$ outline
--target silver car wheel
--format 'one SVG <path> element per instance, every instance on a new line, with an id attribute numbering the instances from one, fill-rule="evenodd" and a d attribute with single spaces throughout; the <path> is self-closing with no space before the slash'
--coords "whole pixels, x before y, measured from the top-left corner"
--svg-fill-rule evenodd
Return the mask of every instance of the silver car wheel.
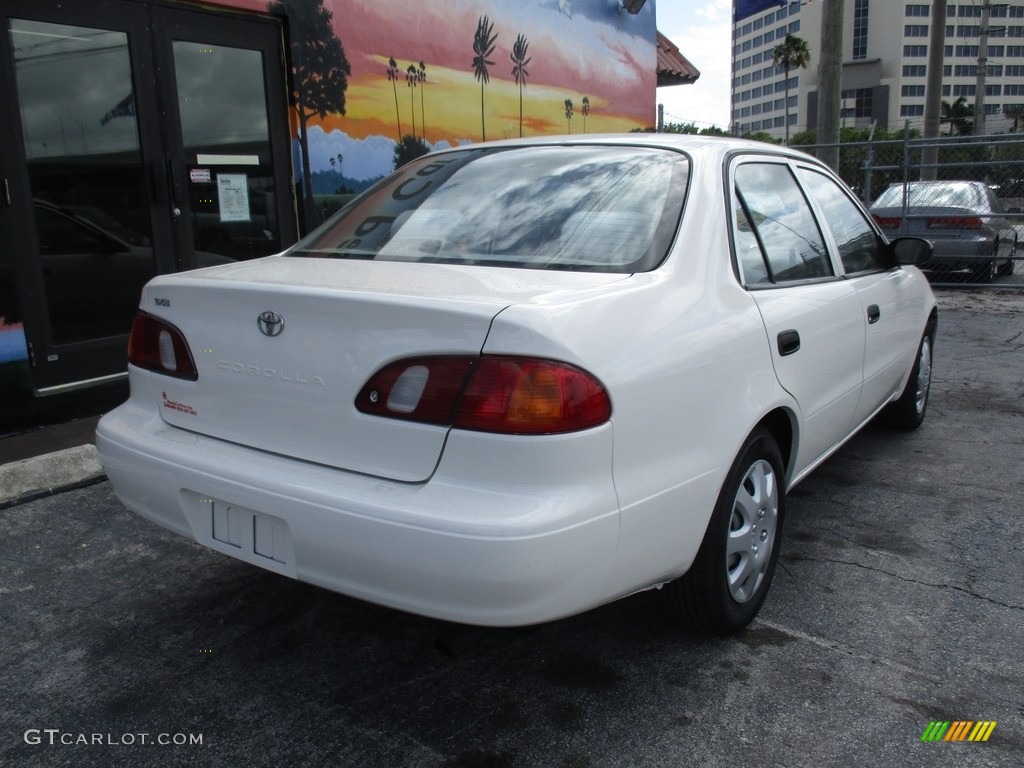
<path id="1" fill-rule="evenodd" d="M 737 491 L 733 507 L 727 541 L 726 562 L 726 572 L 728 587 L 733 599 L 740 603 L 747 602 L 756 594 L 771 561 L 771 553 L 775 545 L 779 505 L 778 479 L 770 463 L 759 458 L 748 469 Z"/>
<path id="2" fill-rule="evenodd" d="M 914 402 L 916 414 L 922 415 L 925 409 L 929 392 L 932 367 L 930 341 L 929 337 L 925 336 L 921 344 L 919 351 L 918 369 Z"/>

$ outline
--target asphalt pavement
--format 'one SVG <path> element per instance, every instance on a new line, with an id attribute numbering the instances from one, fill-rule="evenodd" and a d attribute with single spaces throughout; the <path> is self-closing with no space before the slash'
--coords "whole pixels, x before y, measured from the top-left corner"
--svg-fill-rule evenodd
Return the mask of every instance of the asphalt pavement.
<path id="1" fill-rule="evenodd" d="M 465 768 L 673 766 L 1019 766 L 1024 764 L 1024 540 L 1016 530 L 1024 475 L 1024 295 L 943 292 L 930 412 L 919 431 L 903 435 L 873 423 L 792 492 L 777 579 L 761 614 L 748 630 L 730 639 L 706 639 L 680 630 L 664 617 L 655 591 L 640 594 L 570 619 L 527 629 L 475 631 L 377 607 L 268 573 L 179 539 L 124 510 L 103 480 L 0 508 L 0 691 L 0 766 L 203 766 L 296 765 Z M 921 740 L 933 722 L 995 723 L 986 742 Z"/>

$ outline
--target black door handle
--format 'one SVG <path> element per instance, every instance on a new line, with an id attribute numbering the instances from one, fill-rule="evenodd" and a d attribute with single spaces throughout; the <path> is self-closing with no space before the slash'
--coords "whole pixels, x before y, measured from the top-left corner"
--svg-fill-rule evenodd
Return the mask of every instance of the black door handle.
<path id="1" fill-rule="evenodd" d="M 879 306 L 874 304 L 868 306 L 867 311 L 868 320 L 869 324 L 873 324 L 877 322 L 880 318 L 880 310 Z"/>
<path id="2" fill-rule="evenodd" d="M 779 333 L 777 339 L 778 349 L 780 356 L 786 356 L 797 352 L 800 348 L 800 340 L 799 333 L 795 330 L 787 330 Z"/>

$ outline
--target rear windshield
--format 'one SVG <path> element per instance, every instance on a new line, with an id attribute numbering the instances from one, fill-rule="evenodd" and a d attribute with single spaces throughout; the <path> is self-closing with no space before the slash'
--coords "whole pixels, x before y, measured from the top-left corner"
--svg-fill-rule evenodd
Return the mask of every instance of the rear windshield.
<path id="1" fill-rule="evenodd" d="M 980 196 L 976 188 L 968 185 L 958 184 L 945 185 L 933 184 L 916 185 L 911 183 L 907 188 L 907 206 L 931 206 L 976 207 L 981 204 Z M 903 203 L 903 185 L 894 185 L 885 190 L 875 203 L 875 207 L 901 207 Z"/>
<path id="2" fill-rule="evenodd" d="M 285 255 L 296 257 L 345 258 L 608 272 L 646 271 L 659 265 L 669 250 L 683 206 L 691 166 L 685 154 L 643 147 L 587 145 L 504 148 L 472 148 L 421 158 L 395 173 L 357 199 Z"/>

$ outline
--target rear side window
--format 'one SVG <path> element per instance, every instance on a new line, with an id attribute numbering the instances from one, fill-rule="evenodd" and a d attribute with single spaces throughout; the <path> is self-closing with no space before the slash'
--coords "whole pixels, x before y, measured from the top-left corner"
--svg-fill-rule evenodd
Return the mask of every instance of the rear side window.
<path id="1" fill-rule="evenodd" d="M 755 282 L 779 283 L 834 276 L 834 272 L 823 238 L 810 208 L 788 166 L 780 163 L 755 163 L 740 164 L 735 170 L 735 192 L 746 220 L 737 222 L 737 242 L 749 241 L 743 230 L 748 227 L 752 229 L 768 272 L 767 281 L 760 279 Z M 753 263 L 754 255 L 749 248 L 740 256 L 741 264 Z"/>
<path id="2" fill-rule="evenodd" d="M 838 247 L 840 257 L 846 273 L 853 273 L 886 269 L 890 266 L 881 240 L 859 208 L 834 180 L 816 171 L 801 168 L 798 172 L 809 194 L 817 203 L 822 211 L 824 225 L 830 229 Z"/>
<path id="3" fill-rule="evenodd" d="M 469 149 L 423 158 L 402 168 L 289 251 L 288 256 L 366 259 L 625 273 L 653 269 L 665 258 L 677 228 L 688 184 L 690 163 L 686 155 L 653 148 L 591 145 Z"/>

